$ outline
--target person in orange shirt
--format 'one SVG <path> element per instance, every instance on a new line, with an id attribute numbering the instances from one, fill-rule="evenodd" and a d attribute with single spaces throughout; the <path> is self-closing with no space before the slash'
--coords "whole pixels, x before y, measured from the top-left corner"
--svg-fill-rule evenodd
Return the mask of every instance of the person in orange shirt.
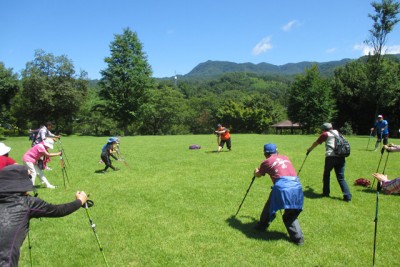
<path id="1" fill-rule="evenodd" d="M 224 127 L 220 124 L 217 125 L 217 129 L 215 132 L 219 139 L 218 145 L 219 144 L 217 153 L 218 152 L 220 152 L 224 146 L 225 142 L 226 143 L 228 150 L 231 151 L 231 139 L 229 129 L 228 129 Z"/>

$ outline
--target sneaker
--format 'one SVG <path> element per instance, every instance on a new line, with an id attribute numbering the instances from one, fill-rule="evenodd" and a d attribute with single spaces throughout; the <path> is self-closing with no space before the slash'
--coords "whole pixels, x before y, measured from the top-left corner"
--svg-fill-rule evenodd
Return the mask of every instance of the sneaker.
<path id="1" fill-rule="evenodd" d="M 51 189 L 55 189 L 56 187 L 56 186 L 49 184 L 45 187 Z"/>
<path id="2" fill-rule="evenodd" d="M 46 166 L 45 170 L 52 170 L 52 168 L 51 168 L 47 166 Z"/>
<path id="3" fill-rule="evenodd" d="M 114 171 L 119 171 L 120 169 L 119 168 L 115 168 Z"/>

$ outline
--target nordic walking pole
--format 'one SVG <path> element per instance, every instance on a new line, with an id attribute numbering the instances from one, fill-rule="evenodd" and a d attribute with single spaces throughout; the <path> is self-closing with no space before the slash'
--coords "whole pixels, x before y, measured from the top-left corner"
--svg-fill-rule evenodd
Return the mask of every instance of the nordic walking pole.
<path id="1" fill-rule="evenodd" d="M 32 253 L 32 249 L 30 235 L 30 223 L 28 223 L 28 245 L 29 251 L 30 261 L 30 265 L 31 267 L 33 266 Z M 38 193 L 36 192 L 34 192 L 34 197 L 37 197 L 38 195 Z"/>
<path id="2" fill-rule="evenodd" d="M 373 262 L 372 266 L 375 266 L 376 245 L 377 234 L 378 216 L 379 198 L 379 192 L 381 189 L 381 182 L 378 181 L 376 195 L 376 209 L 374 223 L 375 223 L 374 232 L 374 237 L 373 256 Z M 389 152 L 388 152 L 384 167 L 382 174 L 386 173 L 385 172 L 386 167 L 389 155 Z M 384 148 L 382 148 L 382 151 L 384 151 Z M 383 152 L 382 153 L 383 155 Z M 375 182 L 375 179 L 374 180 Z"/>
<path id="3" fill-rule="evenodd" d="M 380 172 L 379 171 L 380 164 L 383 156 L 384 150 L 383 148 L 381 151 L 381 155 L 377 168 L 376 173 Z M 374 178 L 372 185 L 371 186 L 371 190 L 373 188 L 375 181 L 375 180 Z"/>
<path id="4" fill-rule="evenodd" d="M 307 151 L 306 156 L 304 159 L 302 164 L 297 174 L 298 177 L 300 173 L 306 160 L 308 155 L 309 155 L 309 153 L 311 152 Z"/>
<path id="5" fill-rule="evenodd" d="M 65 162 L 63 157 L 63 153 L 64 152 L 60 151 L 61 152 L 60 157 L 60 162 L 61 168 L 63 179 L 64 184 L 64 188 L 66 188 L 66 179 L 69 185 L 69 179 L 66 169 Z"/>
<path id="6" fill-rule="evenodd" d="M 58 149 L 63 153 L 64 157 L 67 162 L 68 166 L 70 166 L 70 164 L 68 160 L 67 156 L 64 149 L 63 148 L 61 141 L 61 136 L 58 141 L 61 149 Z"/>
<path id="7" fill-rule="evenodd" d="M 94 202 L 90 200 L 87 200 L 84 205 L 85 210 L 89 220 L 90 225 L 92 229 L 98 244 L 99 248 L 101 252 L 105 263 L 107 267 L 109 266 L 104 253 L 103 248 L 100 243 L 95 227 L 95 225 L 92 220 L 89 213 L 88 209 L 94 205 Z"/>
<path id="8" fill-rule="evenodd" d="M 254 175 L 249 186 L 243 199 L 235 215 L 233 216 L 236 217 L 236 216 L 239 212 L 239 211 L 241 208 L 242 204 L 243 204 L 248 193 L 255 179 L 255 177 Z"/>
<path id="9" fill-rule="evenodd" d="M 366 149 L 368 152 L 370 140 L 372 136 L 373 130 L 371 130 L 370 135 L 368 139 L 367 147 Z"/>
<path id="10" fill-rule="evenodd" d="M 30 265 L 31 267 L 33 266 L 32 255 L 32 251 L 31 251 L 32 249 L 30 237 L 30 232 L 28 229 L 28 245 L 29 251 L 30 261 Z"/>
<path id="11" fill-rule="evenodd" d="M 130 169 L 131 169 L 130 165 L 126 162 L 125 157 L 121 154 L 123 153 L 120 153 L 119 149 L 117 154 L 121 157 L 118 158 L 118 160 L 123 162 L 125 166 L 129 168 Z"/>
<path id="12" fill-rule="evenodd" d="M 375 266 L 375 262 L 376 248 L 377 230 L 378 220 L 378 211 L 379 195 L 379 191 L 377 188 L 376 195 L 376 209 L 374 223 L 375 223 L 374 232 L 374 237 L 373 254 L 373 262 L 372 266 Z"/>
<path id="13" fill-rule="evenodd" d="M 389 150 L 387 153 L 387 157 L 385 163 L 384 168 L 382 172 L 382 174 L 385 174 L 386 167 L 388 160 L 389 154 Z M 379 181 L 377 184 L 377 190 L 380 191 L 381 189 L 381 184 Z"/>

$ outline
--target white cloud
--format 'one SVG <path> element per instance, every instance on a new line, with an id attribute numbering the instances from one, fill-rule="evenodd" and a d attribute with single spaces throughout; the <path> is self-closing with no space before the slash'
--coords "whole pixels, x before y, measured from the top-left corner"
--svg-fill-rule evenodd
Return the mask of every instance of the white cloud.
<path id="1" fill-rule="evenodd" d="M 253 49 L 252 51 L 253 55 L 257 55 L 256 56 L 266 52 L 268 50 L 272 49 L 273 46 L 272 45 L 270 42 L 271 38 L 268 36 L 269 37 L 265 37 L 258 43 L 256 45 Z"/>
<path id="2" fill-rule="evenodd" d="M 365 44 L 357 44 L 353 46 L 354 51 L 355 50 L 359 50 L 362 51 L 362 55 L 364 56 L 366 55 L 373 54 L 373 47 L 369 46 Z M 399 54 L 400 52 L 400 45 L 393 45 L 395 46 L 383 47 L 382 52 L 382 54 Z"/>
<path id="3" fill-rule="evenodd" d="M 297 20 L 293 20 L 289 22 L 283 26 L 282 25 L 282 30 L 285 31 L 289 31 L 295 26 L 299 25 L 299 22 Z"/>
<path id="4" fill-rule="evenodd" d="M 363 43 L 359 44 L 357 44 L 353 46 L 353 50 L 361 51 L 363 56 L 366 55 L 370 54 L 371 53 L 372 55 L 373 51 L 373 48 Z"/>
<path id="5" fill-rule="evenodd" d="M 387 47 L 387 49 L 386 53 L 389 54 L 399 54 L 400 52 L 400 45 L 397 45 L 393 46 Z"/>

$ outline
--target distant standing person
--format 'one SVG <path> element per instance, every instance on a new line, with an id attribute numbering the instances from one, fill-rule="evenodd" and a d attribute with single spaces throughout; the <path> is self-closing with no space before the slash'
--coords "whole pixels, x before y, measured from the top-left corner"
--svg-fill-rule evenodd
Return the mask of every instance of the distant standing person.
<path id="1" fill-rule="evenodd" d="M 28 167 L 21 165 L 11 165 L 4 168 L 0 171 L 0 212 L 1 216 L 0 223 L 0 266 L 18 266 L 20 254 L 20 249 L 24 241 L 29 230 L 29 222 L 31 218 L 52 217 L 62 217 L 70 214 L 78 210 L 88 199 L 84 191 L 78 191 L 75 195 L 75 200 L 68 203 L 56 205 L 50 204 L 36 197 L 33 197 L 28 194 L 29 191 L 33 191 L 33 186 L 29 178 Z M 75 242 L 79 242 L 78 238 Z"/>
<path id="2" fill-rule="evenodd" d="M 60 138 L 60 135 L 56 135 L 51 132 L 53 124 L 51 123 L 53 122 L 47 122 L 45 125 L 40 128 L 38 133 L 37 134 L 35 139 L 33 140 L 32 145 L 33 146 L 40 143 L 46 139 L 44 138 Z"/>
<path id="3" fill-rule="evenodd" d="M 265 231 L 276 217 L 276 212 L 279 210 L 284 209 L 283 220 L 292 242 L 298 245 L 304 245 L 304 237 L 299 223 L 297 218 L 303 209 L 304 195 L 302 190 L 302 186 L 295 170 L 291 162 L 288 157 L 282 155 L 278 155 L 276 144 L 269 143 L 264 145 L 264 155 L 266 159 L 261 163 L 260 167 L 255 169 L 254 174 L 255 177 L 261 177 L 268 173 L 274 185 L 260 217 L 260 221 L 256 227 L 257 231 Z"/>
<path id="4" fill-rule="evenodd" d="M 3 143 L 0 143 L 0 170 L 9 165 L 16 164 L 17 164 L 15 160 L 9 157 L 8 155 L 11 149 L 11 148 L 7 146 Z"/>
<path id="5" fill-rule="evenodd" d="M 231 151 L 231 138 L 229 129 L 228 129 L 220 124 L 217 125 L 217 131 L 216 129 L 215 134 L 219 137 L 219 141 L 218 148 L 217 152 L 220 152 L 224 146 L 225 142 L 226 143 L 228 150 Z"/>
<path id="6" fill-rule="evenodd" d="M 341 189 L 343 196 L 343 201 L 350 202 L 352 198 L 349 188 L 344 176 L 345 168 L 345 157 L 337 156 L 334 151 L 335 143 L 335 137 L 333 133 L 339 135 L 338 131 L 333 129 L 331 123 L 324 123 L 320 128 L 324 131 L 315 142 L 307 149 L 307 153 L 309 153 L 316 147 L 321 144 L 325 142 L 325 163 L 323 177 L 323 196 L 330 196 L 330 173 L 333 168 L 335 171 L 336 177 Z"/>
<path id="7" fill-rule="evenodd" d="M 388 129 L 388 122 L 385 120 L 384 120 L 382 115 L 378 115 L 378 119 L 373 128 L 369 129 L 371 130 L 371 132 L 376 129 L 377 140 L 375 146 L 375 150 L 373 151 L 376 151 L 379 145 L 383 138 L 383 145 L 387 145 L 388 143 L 389 130 Z"/>

